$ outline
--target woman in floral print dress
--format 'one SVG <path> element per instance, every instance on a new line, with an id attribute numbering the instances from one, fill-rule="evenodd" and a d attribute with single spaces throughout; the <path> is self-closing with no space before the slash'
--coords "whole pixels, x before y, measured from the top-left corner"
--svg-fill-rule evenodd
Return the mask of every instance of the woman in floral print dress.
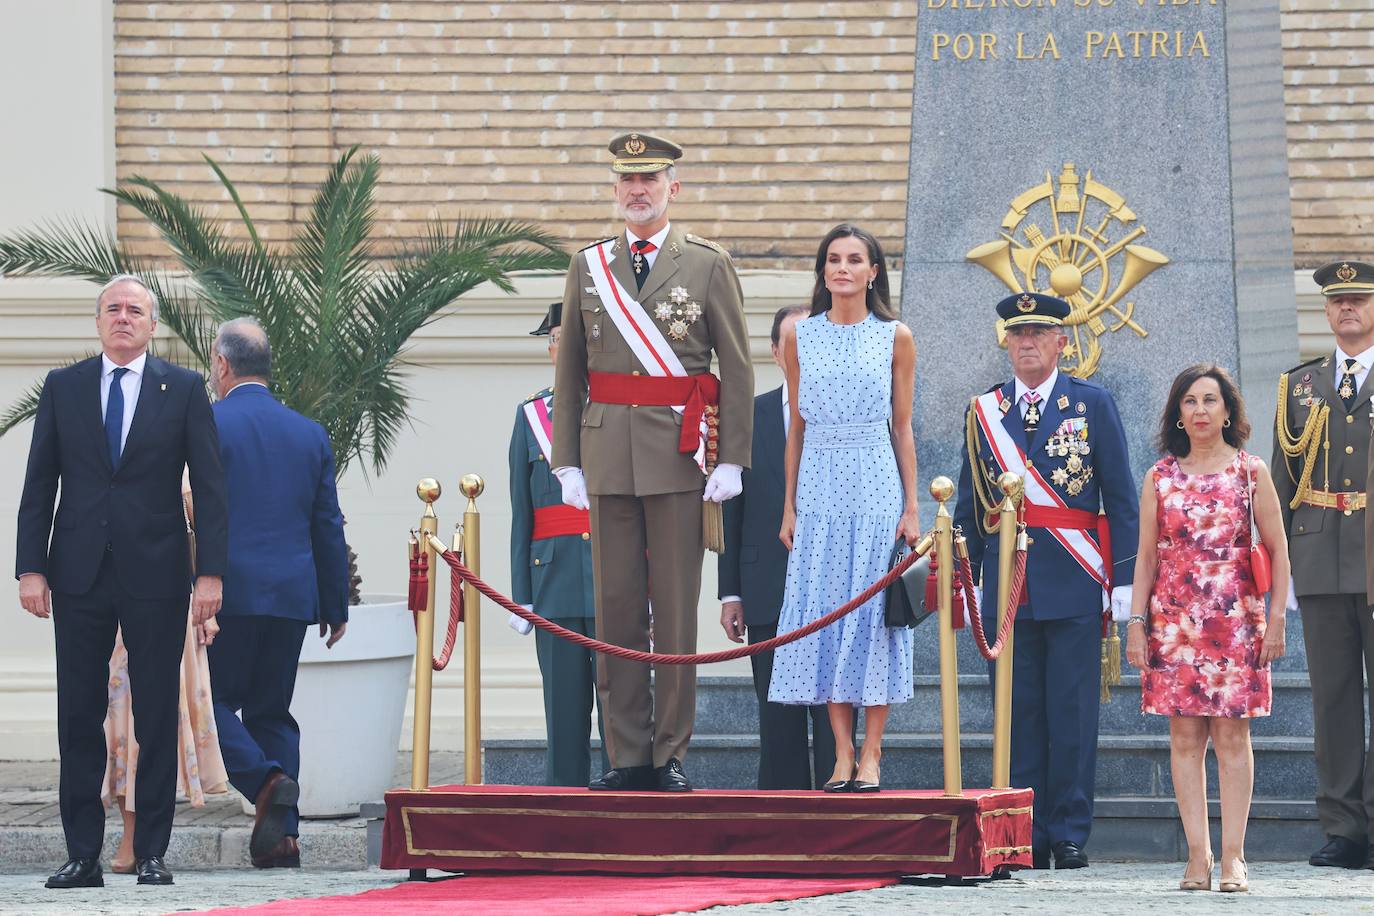
<path id="1" fill-rule="evenodd" d="M 1189 860 L 1180 889 L 1210 890 L 1213 863 L 1207 817 L 1204 760 L 1209 738 L 1217 755 L 1222 818 L 1221 891 L 1247 891 L 1244 840 L 1253 784 L 1249 718 L 1270 714 L 1271 694 L 1270 662 L 1284 652 L 1284 603 L 1290 571 L 1277 494 L 1264 462 L 1240 450 L 1250 431 L 1238 388 L 1223 368 L 1203 363 L 1186 370 L 1174 381 L 1161 425 L 1160 446 L 1165 455 L 1146 475 L 1141 498 L 1140 534 L 1132 612 L 1127 631 L 1127 659 L 1141 671 L 1142 712 L 1170 717 L 1171 769 L 1176 798 L 1189 847 Z M 1250 559 L 1252 512 L 1272 566 L 1272 594 L 1278 596 L 1266 620 L 1265 598 L 1255 586 Z"/>

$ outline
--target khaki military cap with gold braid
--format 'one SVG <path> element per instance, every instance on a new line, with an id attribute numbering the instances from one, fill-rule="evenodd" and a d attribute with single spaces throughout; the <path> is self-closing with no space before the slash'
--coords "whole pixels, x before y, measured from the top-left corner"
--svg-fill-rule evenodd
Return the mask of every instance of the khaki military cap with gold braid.
<path id="1" fill-rule="evenodd" d="M 613 138 L 608 147 L 613 154 L 612 171 L 619 173 L 646 173 L 659 171 L 673 165 L 683 154 L 682 148 L 668 140 L 641 133 L 629 133 Z"/>
<path id="2" fill-rule="evenodd" d="M 1322 293 L 1327 296 L 1333 296 L 1345 293 L 1374 293 L 1374 266 L 1364 262 L 1343 260 L 1326 264 L 1314 271 L 1313 279 L 1321 288 Z"/>

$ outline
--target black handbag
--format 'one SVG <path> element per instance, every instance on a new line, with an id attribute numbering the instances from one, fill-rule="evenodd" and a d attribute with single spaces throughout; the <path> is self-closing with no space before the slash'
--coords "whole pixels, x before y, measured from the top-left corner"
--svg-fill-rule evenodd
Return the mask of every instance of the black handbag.
<path id="1" fill-rule="evenodd" d="M 888 627 L 899 627 L 914 628 L 935 612 L 937 608 L 927 608 L 925 604 L 926 583 L 930 573 L 930 558 L 928 552 L 911 565 L 885 589 L 885 622 Z M 904 560 L 912 550 L 900 536 L 893 547 L 888 566 L 889 571 Z"/>

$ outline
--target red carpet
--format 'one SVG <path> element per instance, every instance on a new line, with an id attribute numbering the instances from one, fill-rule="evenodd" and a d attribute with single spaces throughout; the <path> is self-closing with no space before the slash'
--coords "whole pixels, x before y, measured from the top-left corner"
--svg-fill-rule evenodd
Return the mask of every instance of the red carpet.
<path id="1" fill-rule="evenodd" d="M 584 789 L 482 785 L 433 787 L 427 790 L 396 789 L 387 793 L 381 866 L 390 869 L 428 868 L 467 873 L 540 873 L 723 877 L 891 877 L 922 874 L 957 876 L 987 875 L 996 868 L 1028 868 L 1031 864 L 1031 791 L 973 789 L 953 798 L 929 790 L 894 790 L 873 794 L 729 790 L 705 790 L 688 793 L 590 792 Z"/>
<path id="2" fill-rule="evenodd" d="M 713 906 L 780 901 L 882 887 L 896 883 L 896 879 L 649 877 L 616 877 L 533 875 L 460 877 L 428 883 L 406 883 L 353 895 L 277 901 L 252 907 L 215 909 L 209 913 L 239 916 L 340 916 L 390 914 L 425 916 L 456 913 L 498 916 L 632 916 L 702 910 Z"/>

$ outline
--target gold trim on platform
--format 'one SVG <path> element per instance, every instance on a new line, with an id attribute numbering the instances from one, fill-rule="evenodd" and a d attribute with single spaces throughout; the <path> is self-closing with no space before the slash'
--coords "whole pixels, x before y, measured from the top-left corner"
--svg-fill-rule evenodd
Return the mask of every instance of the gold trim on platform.
<path id="1" fill-rule="evenodd" d="M 678 820 L 790 819 L 807 820 L 868 820 L 915 821 L 927 818 L 957 818 L 957 815 L 926 813 L 874 813 L 864 812 L 842 813 L 818 813 L 808 812 L 786 813 L 751 812 L 718 813 L 682 812 L 631 812 L 592 810 L 559 810 L 535 808 L 460 807 L 440 806 L 403 806 L 405 813 L 428 814 L 501 815 L 568 817 L 588 817 L 645 820 L 669 819 Z"/>
<path id="2" fill-rule="evenodd" d="M 1024 846 L 998 847 L 988 848 L 984 850 L 984 855 L 1011 855 L 1020 854 L 1032 851 L 1032 847 L 1028 845 Z"/>
<path id="3" fill-rule="evenodd" d="M 996 809 L 980 813 L 980 817 L 1005 816 L 1027 814 L 1033 812 L 1033 806 L 1025 806 L 1017 808 L 1006 808 Z"/>

